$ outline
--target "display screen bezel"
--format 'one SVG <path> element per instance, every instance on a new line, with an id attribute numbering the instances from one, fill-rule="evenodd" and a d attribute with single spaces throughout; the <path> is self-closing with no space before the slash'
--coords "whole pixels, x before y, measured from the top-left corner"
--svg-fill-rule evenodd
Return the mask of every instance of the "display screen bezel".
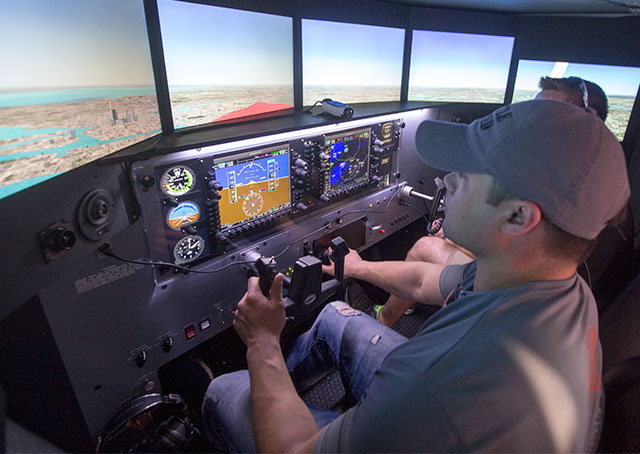
<path id="1" fill-rule="evenodd" d="M 264 147 L 238 151 L 220 156 L 214 156 L 211 168 L 214 174 L 213 178 L 221 184 L 224 188 L 220 191 L 222 198 L 218 201 L 218 205 L 220 216 L 220 229 L 225 230 L 239 226 L 248 222 L 291 207 L 292 202 L 291 183 L 291 170 L 290 166 L 291 152 L 289 141 Z M 263 156 L 280 151 L 285 151 L 286 159 L 287 178 L 286 191 L 286 201 L 273 207 L 266 211 L 252 216 L 244 212 L 245 218 L 236 220 L 232 222 L 224 222 L 230 215 L 224 211 L 229 207 L 222 200 L 227 195 L 223 191 L 229 187 L 227 183 L 226 187 L 224 182 L 218 180 L 219 176 L 219 170 L 222 168 L 232 167 L 263 159 L 267 159 L 271 156 Z M 218 167 L 224 163 L 229 164 L 224 167 Z"/>

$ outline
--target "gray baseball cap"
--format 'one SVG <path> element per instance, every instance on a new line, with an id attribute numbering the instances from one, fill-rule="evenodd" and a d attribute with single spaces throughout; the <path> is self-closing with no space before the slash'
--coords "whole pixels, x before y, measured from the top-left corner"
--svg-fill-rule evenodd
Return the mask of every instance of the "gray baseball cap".
<path id="1" fill-rule="evenodd" d="M 420 124 L 416 133 L 416 146 L 418 154 L 428 165 L 442 170 L 491 175 L 514 195 L 537 204 L 550 222 L 565 231 L 581 238 L 595 239 L 609 221 L 623 209 L 631 195 L 624 154 L 621 145 L 601 120 L 595 115 L 571 104 L 548 100 L 535 100 L 504 106 L 468 125 L 427 120 Z"/>

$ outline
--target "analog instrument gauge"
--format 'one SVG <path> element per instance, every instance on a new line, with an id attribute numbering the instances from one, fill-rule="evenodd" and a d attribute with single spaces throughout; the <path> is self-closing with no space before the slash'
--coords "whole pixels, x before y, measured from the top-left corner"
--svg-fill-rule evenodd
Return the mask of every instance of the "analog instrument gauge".
<path id="1" fill-rule="evenodd" d="M 171 209 L 167 215 L 167 224 L 174 230 L 179 230 L 183 227 L 194 223 L 198 221 L 200 217 L 200 209 L 196 203 L 189 201 L 179 203 L 176 207 L 171 208 Z"/>
<path id="2" fill-rule="evenodd" d="M 204 250 L 204 242 L 203 238 L 197 235 L 190 235 L 181 239 L 176 245 L 174 249 L 175 264 L 187 263 L 196 260 L 201 255 Z"/>
<path id="3" fill-rule="evenodd" d="M 195 185 L 196 179 L 195 172 L 187 166 L 175 166 L 164 172 L 161 178 L 160 185 L 163 192 L 170 196 L 180 196 L 189 192 Z"/>
<path id="4" fill-rule="evenodd" d="M 249 194 L 244 198 L 242 206 L 243 211 L 247 216 L 252 217 L 258 215 L 262 210 L 264 201 L 261 195 L 257 192 L 253 190 L 250 190 Z"/>

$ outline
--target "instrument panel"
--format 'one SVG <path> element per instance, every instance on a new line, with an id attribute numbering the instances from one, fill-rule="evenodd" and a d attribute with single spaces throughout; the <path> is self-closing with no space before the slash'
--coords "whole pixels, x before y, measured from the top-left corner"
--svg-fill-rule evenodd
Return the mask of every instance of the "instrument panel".
<path id="1" fill-rule="evenodd" d="M 132 166 L 132 176 L 142 210 L 152 261 L 189 267 L 232 252 L 308 217 L 312 214 L 329 210 L 354 197 L 383 189 L 390 185 L 393 171 L 393 156 L 400 146 L 403 123 L 399 117 L 387 121 L 368 123 L 362 121 L 338 131 L 333 127 L 322 127 L 261 141 L 257 146 L 246 140 L 232 144 L 206 146 L 180 152 L 149 162 L 142 162 Z M 165 267 L 156 272 L 156 280 L 161 281 L 170 277 Z"/>
<path id="2" fill-rule="evenodd" d="M 73 450 L 88 451 L 120 404 L 138 395 L 162 392 L 161 370 L 195 349 L 216 347 L 219 336 L 231 328 L 237 303 L 247 289 L 247 279 L 255 254 L 274 259 L 277 270 L 290 277 L 299 259 L 308 255 L 323 256 L 331 240 L 339 234 L 351 248 L 363 251 L 399 232 L 425 214 L 428 207 L 421 201 L 405 202 L 400 193 L 404 182 L 430 194 L 434 176 L 440 174 L 420 161 L 412 139 L 421 120 L 437 117 L 437 111 L 424 108 L 226 142 L 199 143 L 187 148 L 171 148 L 167 154 L 141 154 L 141 160 L 125 164 L 117 161 L 81 167 L 24 193 L 32 200 L 52 208 L 40 211 L 28 233 L 48 225 L 74 231 L 73 217 L 77 217 L 80 228 L 88 210 L 86 200 L 97 200 L 96 208 L 107 208 L 100 235 L 77 229 L 77 244 L 46 263 L 39 248 L 24 257 L 42 263 L 38 273 L 28 279 L 25 294 L 36 288 L 38 294 L 2 322 L 2 340 L 19 347 L 8 361 L 15 366 L 11 375 L 12 399 L 19 403 L 21 421 L 29 421 L 33 414 L 42 414 L 44 419 L 84 428 L 69 440 L 57 438 L 65 432 L 53 428 L 44 435 Z M 24 355 L 34 344 L 43 342 L 53 350 L 45 355 Z M 31 399 L 30 389 L 42 389 L 52 400 Z M 68 401 L 73 407 L 60 419 L 60 408 Z M 23 238 L 17 227 L 7 238 Z M 36 336 L 24 326 L 33 326 L 44 337 Z M 14 263 L 27 263 L 23 257 L 14 256 Z"/>

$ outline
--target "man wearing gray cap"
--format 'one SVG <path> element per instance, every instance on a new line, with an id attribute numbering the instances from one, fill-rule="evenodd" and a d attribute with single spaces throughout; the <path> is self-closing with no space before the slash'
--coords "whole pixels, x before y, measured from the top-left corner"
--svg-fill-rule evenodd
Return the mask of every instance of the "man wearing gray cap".
<path id="1" fill-rule="evenodd" d="M 605 122 L 608 114 L 608 99 L 600 86 L 590 81 L 575 77 L 556 78 L 546 77 L 541 77 L 538 85 L 541 90 L 534 99 L 544 99 L 562 101 L 591 110 Z M 464 264 L 471 262 L 474 258 L 470 252 L 463 250 L 448 238 L 436 235 L 422 236 L 407 253 L 405 261 L 423 261 L 445 265 Z M 406 311 L 412 312 L 411 307 L 415 304 L 420 304 L 410 300 L 403 300 L 391 294 L 383 306 L 376 306 L 375 312 L 379 321 L 387 326 L 392 327 Z M 612 246 L 602 244 L 599 251 Z"/>
<path id="2" fill-rule="evenodd" d="M 213 379 L 203 405 L 203 421 L 210 440 L 224 440 L 230 450 L 349 452 L 443 451 L 590 451 L 596 442 L 601 392 L 597 308 L 590 290 L 576 270 L 601 230 L 625 208 L 630 193 L 623 153 L 619 143 L 597 116 L 571 105 L 554 101 L 533 101 L 506 106 L 468 125 L 426 121 L 416 131 L 417 152 L 430 166 L 453 172 L 446 176 L 445 235 L 474 254 L 476 261 L 466 265 L 444 266 L 421 262 L 364 262 L 354 250 L 345 257 L 345 276 L 366 280 L 400 296 L 444 306 L 409 340 L 343 303 L 329 303 L 309 331 L 300 337 L 284 362 L 278 339 L 284 323 L 281 276 L 276 277 L 269 300 L 262 296 L 256 279 L 250 279 L 247 294 L 239 303 L 234 326 L 247 346 L 248 369 Z M 341 415 L 307 407 L 296 393 L 323 367 L 336 367 L 358 403 Z"/>

